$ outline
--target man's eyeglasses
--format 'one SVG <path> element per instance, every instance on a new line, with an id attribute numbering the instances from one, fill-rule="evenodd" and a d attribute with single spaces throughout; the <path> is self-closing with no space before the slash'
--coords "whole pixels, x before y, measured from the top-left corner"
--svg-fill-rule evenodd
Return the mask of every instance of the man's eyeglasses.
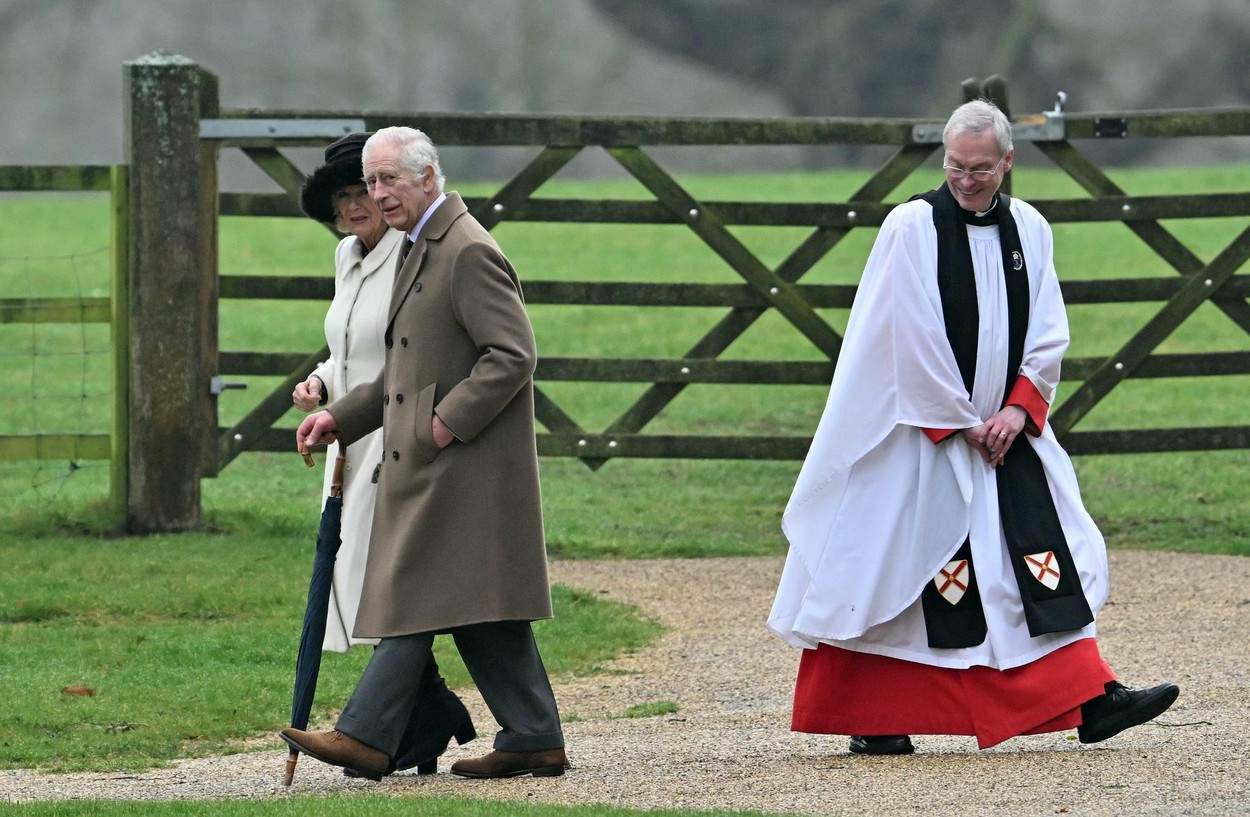
<path id="1" fill-rule="evenodd" d="M 1004 156 L 991 169 L 975 170 L 969 170 L 955 166 L 945 164 L 941 165 L 948 175 L 953 179 L 959 180 L 969 176 L 978 181 L 984 181 L 993 177 L 998 171 L 1006 157 Z"/>

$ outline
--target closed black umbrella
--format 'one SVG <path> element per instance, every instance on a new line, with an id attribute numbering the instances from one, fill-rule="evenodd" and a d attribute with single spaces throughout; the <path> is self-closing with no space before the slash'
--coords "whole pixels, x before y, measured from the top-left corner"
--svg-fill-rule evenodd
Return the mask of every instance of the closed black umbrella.
<path id="1" fill-rule="evenodd" d="M 306 730 L 319 674 L 334 567 L 341 540 L 342 493 L 345 459 L 341 454 L 335 461 L 330 490 L 321 516 L 296 666 L 291 715 L 291 727 Z M 286 763 L 284 785 L 291 786 L 299 752 L 292 747 Z M 305 453 L 305 461 L 311 465 L 312 459 Z"/>

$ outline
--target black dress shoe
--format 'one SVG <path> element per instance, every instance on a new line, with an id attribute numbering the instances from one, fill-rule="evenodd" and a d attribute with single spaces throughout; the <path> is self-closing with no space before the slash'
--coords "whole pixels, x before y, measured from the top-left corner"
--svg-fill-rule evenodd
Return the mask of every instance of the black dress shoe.
<path id="1" fill-rule="evenodd" d="M 1180 690 L 1176 684 L 1167 683 L 1146 689 L 1134 690 L 1114 681 L 1106 684 L 1105 693 L 1082 705 L 1082 724 L 1077 728 L 1080 743 L 1096 743 L 1107 739 L 1126 729 L 1152 720 L 1167 710 L 1176 701 Z"/>
<path id="2" fill-rule="evenodd" d="M 399 770 L 392 765 L 379 777 L 375 777 L 361 773 L 359 770 L 348 767 L 343 767 L 343 776 L 354 779 L 362 777 L 376 781 L 381 779 L 382 776 L 388 776 Z M 420 762 L 415 766 L 418 776 L 425 776 L 437 774 L 437 757 Z"/>
<path id="3" fill-rule="evenodd" d="M 908 735 L 891 735 L 887 736 L 852 736 L 849 745 L 850 753 L 865 755 L 905 755 L 914 753 L 914 747 Z"/>

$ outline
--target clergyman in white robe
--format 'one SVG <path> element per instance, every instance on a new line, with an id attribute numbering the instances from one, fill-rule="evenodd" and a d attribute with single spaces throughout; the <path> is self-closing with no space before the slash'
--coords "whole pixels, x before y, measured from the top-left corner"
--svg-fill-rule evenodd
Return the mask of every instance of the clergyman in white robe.
<path id="1" fill-rule="evenodd" d="M 861 280 L 825 409 L 782 520 L 790 548 L 767 627 L 802 652 L 791 727 L 797 731 L 852 735 L 852 753 L 901 754 L 912 752 L 910 734 L 973 734 L 984 749 L 1016 735 L 1079 728 L 1081 742 L 1097 742 L 1159 715 L 1177 698 L 1174 684 L 1133 691 L 1118 683 L 1096 647 L 1094 618 L 1110 593 L 1104 539 L 1083 506 L 1073 466 L 1046 421 L 1068 344 L 1068 325 L 1053 261 L 1051 227 L 1032 206 L 997 192 L 1013 158 L 1008 121 L 992 104 L 979 100 L 957 108 L 944 131 L 946 184 L 892 210 L 881 227 Z"/>
<path id="2" fill-rule="evenodd" d="M 946 439 L 940 430 L 976 427 L 1003 407 L 1006 388 L 1001 373 L 1007 365 L 1007 300 L 997 226 L 968 226 L 979 317 L 975 387 L 968 396 L 946 335 L 936 272 L 937 237 L 930 204 L 918 199 L 895 208 L 885 220 L 862 277 L 825 411 L 783 517 L 783 528 L 791 547 L 767 627 L 792 645 L 810 650 L 822 645 L 941 668 L 1008 670 L 1030 664 L 1063 647 L 1095 636 L 1094 624 L 1067 632 L 1031 637 L 1001 528 L 995 470 L 960 438 Z M 1015 445 L 1032 445 L 1041 460 L 1086 598 L 1095 613 L 1104 604 L 1109 588 L 1104 540 L 1083 506 L 1071 463 L 1044 418 L 1058 386 L 1061 360 L 1068 343 L 1067 321 L 1053 264 L 1051 228 L 1032 206 L 1013 198 L 1009 202 L 1029 264 L 1029 320 L 1019 378 L 1011 395 L 1028 413 L 1036 434 L 1020 435 Z M 970 543 L 989 635 L 979 646 L 936 650 L 929 646 L 919 597 L 926 584 L 938 579 L 966 538 Z M 1060 700 L 1024 732 L 1060 715 L 1101 692 L 1107 676 L 1097 672 L 1072 701 Z M 924 732 L 893 723 L 888 731 Z"/>

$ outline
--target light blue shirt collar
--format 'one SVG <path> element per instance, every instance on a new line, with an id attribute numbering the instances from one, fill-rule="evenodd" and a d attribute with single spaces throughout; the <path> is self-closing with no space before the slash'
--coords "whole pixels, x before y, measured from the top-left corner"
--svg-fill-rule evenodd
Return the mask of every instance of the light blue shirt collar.
<path id="1" fill-rule="evenodd" d="M 420 234 L 423 227 L 446 198 L 446 193 L 440 193 L 439 197 L 433 201 L 423 214 L 418 222 L 415 226 L 408 234 L 408 238 L 415 243 L 416 239 Z"/>

